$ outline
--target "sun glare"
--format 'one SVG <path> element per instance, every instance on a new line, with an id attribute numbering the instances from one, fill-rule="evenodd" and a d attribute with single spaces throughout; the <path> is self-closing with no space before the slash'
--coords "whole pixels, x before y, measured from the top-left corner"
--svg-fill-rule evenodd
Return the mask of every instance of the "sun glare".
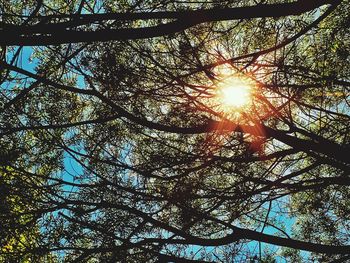
<path id="1" fill-rule="evenodd" d="M 251 84 L 238 77 L 230 77 L 221 82 L 218 86 L 218 96 L 222 107 L 226 107 L 233 108 L 236 110 L 241 109 L 246 106 L 251 102 L 252 93 L 252 89 Z"/>

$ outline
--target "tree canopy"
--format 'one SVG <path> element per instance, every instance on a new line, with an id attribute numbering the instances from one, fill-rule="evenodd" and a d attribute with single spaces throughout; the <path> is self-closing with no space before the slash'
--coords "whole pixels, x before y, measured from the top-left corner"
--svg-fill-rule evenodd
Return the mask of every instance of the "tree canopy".
<path id="1" fill-rule="evenodd" d="M 350 98 L 350 4 L 348 0 L 247 0 L 203 1 L 85 0 L 23 1 L 11 0 L 0 4 L 1 11 L 0 42 L 1 47 L 0 152 L 0 261 L 9 262 L 329 262 L 343 262 L 350 258 Z"/>

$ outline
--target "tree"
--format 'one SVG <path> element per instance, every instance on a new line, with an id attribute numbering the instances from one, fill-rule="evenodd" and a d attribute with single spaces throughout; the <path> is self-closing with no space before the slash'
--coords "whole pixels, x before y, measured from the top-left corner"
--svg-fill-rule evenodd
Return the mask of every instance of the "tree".
<path id="1" fill-rule="evenodd" d="M 348 1 L 216 1 L 206 2 L 88 1 L 56 1 L 22 4 L 13 0 L 2 6 L 2 62 L 1 143 L 7 146 L 3 149 L 17 149 L 16 154 L 5 163 L 12 175 L 9 187 L 19 193 L 37 193 L 31 196 L 21 195 L 16 202 L 30 202 L 19 214 L 32 218 L 31 229 L 41 230 L 32 246 L 25 246 L 19 255 L 54 255 L 66 262 L 213 262 L 270 262 L 281 257 L 292 260 L 347 260 L 350 251 L 349 238 L 349 96 L 349 32 Z M 233 80 L 249 84 L 251 95 L 249 102 L 244 107 L 226 106 L 219 93 L 222 84 Z M 24 224 L 13 219 L 12 211 L 5 211 L 2 215 L 15 230 Z M 26 45 L 30 46 L 35 67 L 31 70 L 25 59 Z M 311 253 L 300 254 L 301 249 Z"/>

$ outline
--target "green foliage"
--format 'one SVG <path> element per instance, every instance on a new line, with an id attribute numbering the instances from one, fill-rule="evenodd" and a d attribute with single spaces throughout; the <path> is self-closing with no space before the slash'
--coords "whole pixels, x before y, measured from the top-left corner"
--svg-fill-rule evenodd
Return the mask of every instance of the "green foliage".
<path id="1" fill-rule="evenodd" d="M 276 15 L 200 23 L 159 37 L 135 40 L 95 42 L 82 39 L 80 43 L 32 47 L 30 59 L 36 64 L 31 70 L 20 46 L 3 49 L 0 112 L 0 208 L 0 262 L 175 262 L 187 259 L 220 262 L 324 262 L 346 257 L 350 240 L 349 141 L 349 69 L 349 1 L 342 1 L 332 12 L 328 12 L 334 5 L 323 5 L 311 11 L 285 16 Z M 45 1 L 35 9 L 36 2 L 11 1 L 1 5 L 5 31 L 12 26 L 22 30 L 22 37 L 45 37 L 56 32 L 45 32 L 54 24 L 58 32 L 118 29 L 126 30 L 143 29 L 155 26 L 159 31 L 164 24 L 178 21 L 169 18 L 145 19 L 116 19 L 98 20 L 100 16 L 85 24 L 86 14 L 136 13 L 146 16 L 151 14 L 164 15 L 171 11 L 236 8 L 257 6 L 263 9 L 266 4 L 276 4 L 280 11 L 290 3 L 298 5 L 301 1 L 203 1 L 189 3 L 184 1 Z M 246 77 L 252 84 L 251 102 L 241 108 L 231 108 L 218 99 L 218 89 L 226 77 Z M 328 15 L 308 30 L 304 29 L 324 14 Z M 43 30 L 35 35 L 28 33 L 32 28 Z M 304 247 L 309 253 L 300 252 Z"/>

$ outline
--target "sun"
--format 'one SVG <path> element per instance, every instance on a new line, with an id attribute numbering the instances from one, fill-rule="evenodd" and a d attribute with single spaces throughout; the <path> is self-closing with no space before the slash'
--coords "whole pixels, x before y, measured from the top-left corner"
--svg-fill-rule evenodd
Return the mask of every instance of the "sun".
<path id="1" fill-rule="evenodd" d="M 251 103 L 252 97 L 252 86 L 250 82 L 242 78 L 236 77 L 228 77 L 228 78 L 219 83 L 217 89 L 217 95 L 222 108 L 229 108 L 224 110 L 226 111 L 232 109 L 238 110 L 243 108 Z"/>
<path id="2" fill-rule="evenodd" d="M 247 104 L 249 100 L 250 96 L 250 91 L 248 87 L 244 86 L 229 86 L 221 89 L 222 96 L 222 100 L 225 105 L 234 107 L 239 108 Z"/>

